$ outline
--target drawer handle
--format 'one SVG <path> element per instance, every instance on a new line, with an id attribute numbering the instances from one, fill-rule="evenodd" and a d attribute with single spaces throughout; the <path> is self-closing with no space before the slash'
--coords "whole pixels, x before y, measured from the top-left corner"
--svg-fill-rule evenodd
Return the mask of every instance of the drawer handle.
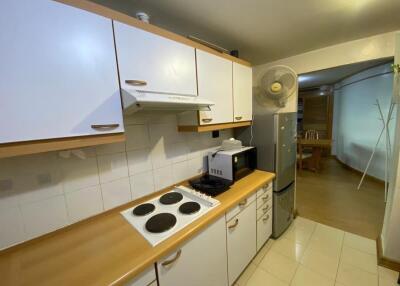
<path id="1" fill-rule="evenodd" d="M 263 220 L 265 223 L 268 219 L 269 221 L 270 216 L 268 214 L 264 219 L 263 217 Z"/>
<path id="2" fill-rule="evenodd" d="M 203 121 L 201 122 L 208 123 L 210 122 L 214 119 L 210 118 L 205 118 L 201 120 Z"/>
<path id="3" fill-rule="evenodd" d="M 269 195 L 264 196 L 266 197 L 262 197 L 263 202 L 264 201 L 267 201 L 269 199 Z"/>
<path id="4" fill-rule="evenodd" d="M 240 116 L 236 116 L 235 118 L 236 120 L 240 120 L 244 117 Z"/>
<path id="5" fill-rule="evenodd" d="M 262 209 L 265 214 L 269 209 L 269 205 L 266 206 L 266 207 Z"/>
<path id="6" fill-rule="evenodd" d="M 178 260 L 181 255 L 182 251 L 183 250 L 179 249 L 176 254 L 175 257 L 169 260 L 164 261 L 161 265 L 165 267 L 173 263 L 177 260 Z"/>
<path id="7" fill-rule="evenodd" d="M 239 202 L 239 206 L 243 207 L 244 206 L 247 204 L 247 198 L 243 200 L 244 201 Z"/>
<path id="8" fill-rule="evenodd" d="M 146 81 L 138 80 L 125 80 L 125 83 L 133 86 L 146 86 L 147 84 L 147 82 Z"/>
<path id="9" fill-rule="evenodd" d="M 228 225 L 228 229 L 233 229 L 238 225 L 239 221 L 239 220 L 240 219 L 236 218 L 235 222 L 233 222 L 235 223 L 229 226 Z"/>
<path id="10" fill-rule="evenodd" d="M 121 125 L 117 124 L 94 124 L 90 126 L 92 127 L 90 128 L 102 130 L 114 129 L 119 127 Z"/>

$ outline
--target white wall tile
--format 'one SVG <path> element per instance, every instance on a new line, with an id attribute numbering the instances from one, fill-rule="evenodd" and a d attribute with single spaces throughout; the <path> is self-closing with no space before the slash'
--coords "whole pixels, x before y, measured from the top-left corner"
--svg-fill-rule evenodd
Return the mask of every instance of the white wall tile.
<path id="1" fill-rule="evenodd" d="M 173 177 L 172 166 L 170 165 L 168 166 L 157 169 L 156 168 L 153 172 L 154 180 L 155 190 L 160 190 L 173 184 L 174 182 Z"/>
<path id="2" fill-rule="evenodd" d="M 120 179 L 107 183 L 101 184 L 101 188 L 103 200 L 104 208 L 106 210 L 110 209 L 131 201 L 131 194 L 129 177 L 124 178 Z"/>
<path id="3" fill-rule="evenodd" d="M 24 176 L 19 178 L 19 182 L 23 184 L 19 184 L 18 189 L 19 202 L 22 204 L 38 201 L 50 198 L 59 195 L 63 194 L 63 188 L 60 173 L 49 172 L 47 173 L 39 173 L 36 175 L 32 175 Z"/>
<path id="4" fill-rule="evenodd" d="M 131 151 L 127 152 L 129 174 L 132 175 L 143 172 L 147 171 L 152 170 L 152 162 L 150 153 L 150 149 L 138 149 L 140 150 Z"/>
<path id="5" fill-rule="evenodd" d="M 176 124 L 172 124 L 169 123 L 165 124 L 149 124 L 149 127 L 150 141 L 153 145 L 163 139 L 163 141 L 167 144 L 169 144 L 184 141 L 185 139 L 184 135 L 181 133 L 177 131 L 177 127 Z"/>
<path id="6" fill-rule="evenodd" d="M 97 159 L 95 158 L 80 159 L 75 157 L 64 159 L 63 158 L 59 160 L 62 170 L 63 181 L 64 191 L 67 192 L 73 191 L 84 188 L 97 185 L 99 184 L 99 180 L 97 163 Z"/>
<path id="7" fill-rule="evenodd" d="M 153 166 L 153 169 L 156 169 L 167 166 L 172 164 L 172 159 L 171 157 L 167 157 L 167 153 L 165 144 L 164 144 L 163 140 L 162 140 L 153 145 L 153 146 L 150 154 Z"/>
<path id="8" fill-rule="evenodd" d="M 125 142 L 119 142 L 117 143 L 100 145 L 95 147 L 96 153 L 98 155 L 103 155 L 116 153 L 125 152 Z"/>
<path id="9" fill-rule="evenodd" d="M 183 162 L 174 163 L 172 166 L 173 176 L 173 182 L 179 182 L 189 178 L 189 173 L 187 161 L 183 161 Z"/>
<path id="10" fill-rule="evenodd" d="M 135 199 L 139 198 L 152 193 L 155 191 L 154 180 L 152 171 L 136 174 L 130 177 L 131 188 L 132 198 Z"/>
<path id="11" fill-rule="evenodd" d="M 19 208 L 0 208 L 0 249 L 16 244 L 24 240 L 24 230 L 23 226 L 22 217 Z"/>
<path id="12" fill-rule="evenodd" d="M 102 183 L 109 182 L 121 178 L 128 177 L 128 169 L 126 155 L 124 151 L 123 153 L 119 153 L 107 155 L 98 156 L 98 162 L 100 181 Z"/>
<path id="13" fill-rule="evenodd" d="M 127 151 L 146 148 L 150 146 L 149 135 L 147 125 L 128 125 L 130 126 L 126 126 L 125 130 L 126 136 L 126 149 Z"/>
<path id="14" fill-rule="evenodd" d="M 187 161 L 187 165 L 189 177 L 192 177 L 200 174 L 206 171 L 205 164 L 205 159 L 202 157 L 196 157 L 198 158 L 194 158 Z"/>
<path id="15" fill-rule="evenodd" d="M 81 220 L 99 213 L 103 211 L 103 202 L 101 193 L 100 186 L 91 187 L 72 192 L 66 194 L 66 200 L 69 219 L 71 223 Z"/>
<path id="16" fill-rule="evenodd" d="M 67 225 L 68 224 L 65 200 L 63 195 L 33 203 L 21 205 L 21 210 L 25 228 L 26 234 L 28 238 L 32 238 L 52 231 Z"/>

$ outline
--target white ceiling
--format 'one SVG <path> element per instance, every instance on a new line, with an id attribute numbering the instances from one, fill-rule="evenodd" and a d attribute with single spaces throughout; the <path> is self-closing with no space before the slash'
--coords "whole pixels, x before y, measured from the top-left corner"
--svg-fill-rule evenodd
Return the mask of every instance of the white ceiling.
<path id="1" fill-rule="evenodd" d="M 400 0 L 190 0 L 92 0 L 133 16 L 139 11 L 147 12 L 151 17 L 150 21 L 154 24 L 183 35 L 192 35 L 217 44 L 230 50 L 239 49 L 240 57 L 250 60 L 254 64 L 259 64 L 331 45 L 381 33 L 400 29 Z"/>
<path id="2" fill-rule="evenodd" d="M 391 62 L 393 62 L 393 58 L 388 58 L 382 59 L 368 61 L 352 64 L 337 67 L 318 71 L 302 74 L 298 76 L 299 82 L 299 89 L 305 89 L 315 87 L 319 87 L 323 85 L 328 85 L 336 83 L 340 81 L 345 78 L 372 67 Z"/>

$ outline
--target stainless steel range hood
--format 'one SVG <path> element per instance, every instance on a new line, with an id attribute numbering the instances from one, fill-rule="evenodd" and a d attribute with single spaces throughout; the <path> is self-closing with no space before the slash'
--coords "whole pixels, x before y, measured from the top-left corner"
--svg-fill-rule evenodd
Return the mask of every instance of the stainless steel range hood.
<path id="1" fill-rule="evenodd" d="M 206 100 L 193 96 L 186 96 L 163 93 L 156 93 L 133 90 L 126 90 L 122 89 L 122 99 L 124 111 L 125 114 L 131 114 L 138 111 L 143 110 L 151 110 L 158 111 L 156 110 L 183 112 L 183 111 L 210 110 L 210 106 L 214 105 L 214 103 L 210 101 Z"/>

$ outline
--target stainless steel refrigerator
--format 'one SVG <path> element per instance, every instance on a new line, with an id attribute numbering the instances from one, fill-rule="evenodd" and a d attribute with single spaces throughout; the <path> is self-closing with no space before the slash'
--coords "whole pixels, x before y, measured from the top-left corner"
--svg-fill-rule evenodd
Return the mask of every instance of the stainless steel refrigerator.
<path id="1" fill-rule="evenodd" d="M 266 107 L 259 105 L 255 102 L 253 110 L 254 114 L 253 125 L 248 128 L 236 130 L 235 135 L 237 139 L 242 140 L 245 145 L 257 146 L 257 168 L 263 170 L 276 173 L 276 177 L 273 187 L 273 237 L 277 238 L 287 229 L 293 220 L 294 210 L 295 177 L 296 163 L 296 138 L 297 112 L 285 113 L 275 113 Z"/>

